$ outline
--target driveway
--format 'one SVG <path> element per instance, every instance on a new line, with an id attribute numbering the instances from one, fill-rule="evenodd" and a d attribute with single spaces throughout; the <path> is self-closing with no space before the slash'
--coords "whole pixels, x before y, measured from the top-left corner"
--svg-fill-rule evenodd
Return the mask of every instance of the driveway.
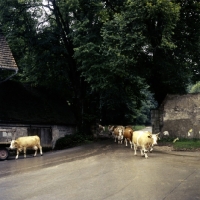
<path id="1" fill-rule="evenodd" d="M 102 139 L 97 142 L 73 148 L 60 151 L 56 151 L 45 153 L 43 157 L 38 156 L 34 158 L 29 155 L 27 159 L 24 159 L 22 154 L 17 161 L 12 157 L 7 161 L 0 162 L 0 199 L 9 200 L 39 200 L 44 199 L 53 200 L 57 199 L 62 200 L 130 200 L 136 199 L 149 200 L 179 200 L 200 199 L 200 192 L 199 188 L 200 180 L 200 170 L 199 166 L 200 160 L 199 152 L 181 152 L 165 151 L 159 150 L 159 146 L 155 148 L 153 153 L 146 159 L 139 154 L 135 157 L 133 150 L 123 144 L 116 144 L 113 139 Z"/>

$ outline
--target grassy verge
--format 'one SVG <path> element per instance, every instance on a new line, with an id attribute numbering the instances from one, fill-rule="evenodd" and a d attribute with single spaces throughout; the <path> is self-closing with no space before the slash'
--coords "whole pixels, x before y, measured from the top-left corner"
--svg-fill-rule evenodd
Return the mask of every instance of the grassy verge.
<path id="1" fill-rule="evenodd" d="M 187 151 L 191 151 L 200 150 L 200 140 L 198 139 L 184 139 L 184 138 L 177 140 L 174 144 L 173 141 L 175 139 L 169 138 L 167 139 L 162 139 L 159 141 L 157 141 L 161 144 L 160 145 L 172 146 L 174 150 L 179 151 L 183 151 L 183 150 Z"/>
<path id="2" fill-rule="evenodd" d="M 136 131 L 144 129 L 146 127 L 143 125 L 136 125 L 132 127 L 134 131 Z"/>
<path id="3" fill-rule="evenodd" d="M 200 140 L 190 140 L 186 141 L 178 141 L 175 143 L 173 143 L 173 146 L 174 150 L 200 150 Z"/>

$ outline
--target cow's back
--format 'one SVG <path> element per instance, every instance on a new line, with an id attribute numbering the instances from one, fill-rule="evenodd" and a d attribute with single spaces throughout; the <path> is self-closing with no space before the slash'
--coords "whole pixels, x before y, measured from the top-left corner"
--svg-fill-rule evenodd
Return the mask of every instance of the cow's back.
<path id="1" fill-rule="evenodd" d="M 18 139 L 16 139 L 18 145 L 20 146 L 31 147 L 40 145 L 40 138 L 37 136 L 27 136 L 23 137 L 19 137 Z"/>
<path id="2" fill-rule="evenodd" d="M 125 128 L 124 133 L 124 137 L 126 138 L 130 138 L 132 142 L 133 129 L 131 128 Z"/>
<path id="3" fill-rule="evenodd" d="M 150 147 L 153 142 L 152 138 L 152 134 L 150 132 L 146 131 L 134 131 L 133 133 L 133 137 L 132 139 L 133 143 L 137 145 L 137 146 L 141 146 L 144 145 L 148 147 Z"/>

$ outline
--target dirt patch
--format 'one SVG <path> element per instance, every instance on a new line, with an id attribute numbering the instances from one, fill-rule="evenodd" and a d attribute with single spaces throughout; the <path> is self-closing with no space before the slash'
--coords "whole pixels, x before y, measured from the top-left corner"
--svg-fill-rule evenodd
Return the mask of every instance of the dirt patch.
<path id="1" fill-rule="evenodd" d="M 154 150 L 163 151 L 173 151 L 173 149 L 174 151 L 173 146 L 154 146 Z"/>

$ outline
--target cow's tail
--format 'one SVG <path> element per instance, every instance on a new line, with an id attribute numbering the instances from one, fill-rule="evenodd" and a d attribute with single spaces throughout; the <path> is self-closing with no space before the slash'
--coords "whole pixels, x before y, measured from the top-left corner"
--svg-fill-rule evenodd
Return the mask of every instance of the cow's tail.
<path id="1" fill-rule="evenodd" d="M 132 143 L 133 131 L 134 130 L 130 130 L 130 132 L 129 132 L 131 137 L 130 138 Z"/>

